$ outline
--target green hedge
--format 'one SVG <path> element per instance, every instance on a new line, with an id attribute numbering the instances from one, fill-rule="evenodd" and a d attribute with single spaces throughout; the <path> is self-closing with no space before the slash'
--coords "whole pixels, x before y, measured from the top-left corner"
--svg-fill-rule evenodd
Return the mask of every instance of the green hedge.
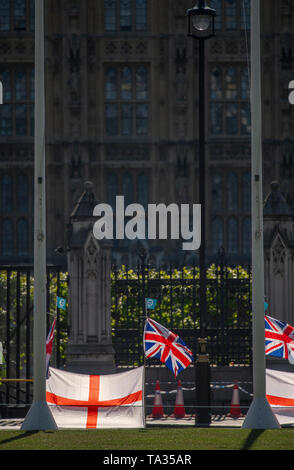
<path id="1" fill-rule="evenodd" d="M 199 268 L 189 268 L 185 267 L 181 269 L 175 269 L 170 272 L 162 270 L 148 269 L 148 281 L 145 275 L 146 286 L 151 285 L 151 292 L 146 289 L 145 295 L 160 300 L 155 309 L 149 311 L 153 319 L 163 321 L 168 326 L 172 323 L 176 326 L 183 328 L 194 328 L 199 326 L 199 292 L 194 293 L 195 297 L 193 299 L 194 277 L 199 285 Z M 250 302 L 251 297 L 250 274 L 246 269 L 240 266 L 234 268 L 228 267 L 222 272 L 220 266 L 212 265 L 207 269 L 207 308 L 212 325 L 216 322 L 221 309 L 226 309 L 225 321 L 227 327 L 233 327 L 240 322 L 240 315 L 249 318 L 251 309 Z M 136 325 L 139 320 L 139 316 L 143 314 L 142 281 L 142 275 L 132 269 L 128 270 L 123 266 L 116 274 L 112 272 L 112 328 L 119 326 L 123 328 L 129 325 Z M 155 293 L 152 292 L 152 280 L 161 280 L 155 289 Z M 126 281 L 131 281 L 125 286 L 119 281 Z M 224 299 L 220 299 L 220 293 L 224 295 Z M 117 292 L 116 286 L 121 289 Z M 225 305 L 221 307 L 222 300 Z M 138 286 L 136 291 L 136 281 Z"/>

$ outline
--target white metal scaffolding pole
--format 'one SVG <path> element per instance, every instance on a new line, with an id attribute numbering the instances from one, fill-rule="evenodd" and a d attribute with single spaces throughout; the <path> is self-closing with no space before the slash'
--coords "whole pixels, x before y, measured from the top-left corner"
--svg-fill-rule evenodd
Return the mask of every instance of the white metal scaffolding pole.
<path id="1" fill-rule="evenodd" d="M 45 169 L 45 91 L 44 68 L 44 0 L 36 0 L 35 5 L 35 150 L 34 199 L 35 203 L 34 210 L 34 327 L 33 342 L 34 348 L 33 352 L 34 356 L 33 364 L 34 394 L 32 405 L 23 423 L 21 429 L 26 430 L 51 430 L 58 429 L 46 401 L 46 281 L 46 192 Z"/>
<path id="2" fill-rule="evenodd" d="M 265 333 L 264 310 L 264 258 L 263 235 L 263 203 L 262 180 L 262 127 L 261 98 L 261 69 L 260 46 L 260 0 L 251 0 L 251 107 L 252 129 L 251 141 L 252 185 L 252 305 L 253 337 L 253 393 L 254 397 L 243 424 L 242 428 L 260 429 L 279 428 L 280 426 L 266 398 L 266 386 L 265 371 L 266 367 L 265 354 Z"/>

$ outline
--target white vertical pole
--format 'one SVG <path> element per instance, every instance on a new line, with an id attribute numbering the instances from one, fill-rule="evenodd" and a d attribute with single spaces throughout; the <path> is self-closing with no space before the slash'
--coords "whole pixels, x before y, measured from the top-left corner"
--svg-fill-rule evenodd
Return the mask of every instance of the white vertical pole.
<path id="1" fill-rule="evenodd" d="M 35 3 L 35 148 L 34 201 L 35 202 L 34 209 L 34 332 L 33 336 L 34 352 L 33 370 L 34 386 L 34 394 L 33 403 L 22 425 L 22 429 L 27 430 L 47 430 L 58 429 L 46 401 L 46 281 L 46 191 L 45 168 L 45 91 L 44 68 L 44 0 L 36 0 Z"/>
<path id="2" fill-rule="evenodd" d="M 266 389 L 265 370 L 266 366 L 265 357 L 265 333 L 264 310 L 264 257 L 263 234 L 263 203 L 262 180 L 262 123 L 261 100 L 261 76 L 260 43 L 260 0 L 251 0 L 251 104 L 252 132 L 251 136 L 252 190 L 252 294 L 253 360 L 253 389 L 254 397 L 243 424 L 243 428 L 256 428 L 260 429 L 275 428 L 279 428 L 280 426 L 266 398 Z"/>

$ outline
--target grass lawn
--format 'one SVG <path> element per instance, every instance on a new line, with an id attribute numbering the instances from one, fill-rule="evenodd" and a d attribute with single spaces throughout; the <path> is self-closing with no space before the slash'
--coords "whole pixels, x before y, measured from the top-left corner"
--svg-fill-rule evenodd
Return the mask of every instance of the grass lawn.
<path id="1" fill-rule="evenodd" d="M 98 450 L 102 451 L 129 450 L 218 450 L 294 450 L 294 428 L 287 428 L 276 430 L 258 430 L 207 428 L 196 428 L 190 427 L 149 427 L 142 429 L 79 430 L 41 431 L 0 431 L 0 450 Z"/>

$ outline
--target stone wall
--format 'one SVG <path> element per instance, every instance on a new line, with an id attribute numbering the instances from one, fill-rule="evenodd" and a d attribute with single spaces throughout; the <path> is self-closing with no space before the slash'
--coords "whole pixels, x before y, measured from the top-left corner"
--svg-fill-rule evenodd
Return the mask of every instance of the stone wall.
<path id="1" fill-rule="evenodd" d="M 266 300 L 269 305 L 267 314 L 279 320 L 288 322 L 292 326 L 294 323 L 294 292 L 293 288 L 294 274 L 294 223 L 293 212 L 291 208 L 288 204 L 278 182 L 271 183 L 271 191 L 266 199 L 264 207 L 264 244 L 265 266 L 265 292 Z"/>

